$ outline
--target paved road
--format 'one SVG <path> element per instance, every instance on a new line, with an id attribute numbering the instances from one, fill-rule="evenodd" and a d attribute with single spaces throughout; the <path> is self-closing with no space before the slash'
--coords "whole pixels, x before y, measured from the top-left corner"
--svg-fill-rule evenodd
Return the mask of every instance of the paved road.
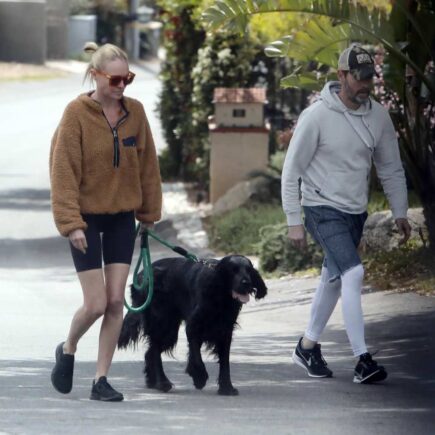
<path id="1" fill-rule="evenodd" d="M 363 298 L 367 322 L 367 339 L 372 348 L 380 348 L 377 359 L 385 365 L 391 376 L 383 385 L 363 386 L 352 383 L 353 360 L 342 325 L 339 306 L 322 340 L 324 353 L 335 376 L 331 379 L 316 380 L 307 378 L 299 368 L 290 363 L 290 353 L 303 329 L 309 312 L 309 303 L 315 283 L 313 279 L 289 279 L 269 281 L 269 295 L 263 302 L 252 301 L 244 308 L 240 320 L 241 328 L 236 331 L 231 355 L 233 382 L 240 392 L 240 397 L 221 397 L 216 394 L 216 365 L 209 357 L 206 362 L 211 379 L 203 391 L 196 391 L 185 373 L 186 345 L 183 331 L 174 359 L 167 357 L 165 363 L 167 373 L 177 388 L 166 395 L 145 390 L 142 371 L 143 348 L 116 353 L 109 379 L 126 395 L 126 402 L 115 404 L 98 403 L 88 400 L 91 381 L 94 374 L 99 324 L 94 325 L 81 342 L 78 350 L 74 390 L 69 396 L 61 396 L 52 389 L 49 380 L 55 345 L 65 336 L 72 314 L 81 302 L 80 289 L 72 269 L 67 246 L 54 230 L 49 209 L 47 166 L 48 140 L 66 102 L 77 93 L 79 75 L 60 80 L 7 84 L 0 88 L 0 120 L 10 128 L 3 129 L 2 163 L 0 176 L 0 434 L 100 434 L 106 433 L 211 434 L 392 434 L 431 435 L 435 433 L 435 338 L 435 299 L 409 294 L 387 293 L 366 293 Z M 193 241 L 192 249 L 202 255 L 206 251 L 197 211 L 186 203 L 185 193 L 181 185 L 165 185 L 166 220 L 160 229 L 166 238 L 186 244 Z M 143 97 L 155 101 L 158 83 L 153 75 L 143 72 L 137 83 L 145 88 Z M 153 247 L 155 257 L 169 254 Z"/>
<path id="2" fill-rule="evenodd" d="M 386 366 L 391 377 L 384 384 L 365 386 L 352 383 L 353 358 L 341 327 L 341 316 L 338 308 L 323 339 L 323 349 L 335 378 L 318 380 L 307 378 L 300 368 L 290 363 L 290 352 L 297 340 L 309 311 L 309 301 L 314 283 L 314 279 L 269 281 L 270 294 L 262 303 L 251 301 L 243 310 L 240 321 L 241 328 L 236 331 L 231 355 L 233 384 L 241 391 L 238 397 L 221 397 L 216 394 L 216 364 L 208 357 L 206 363 L 210 376 L 209 384 L 201 391 L 195 390 L 184 371 L 186 355 L 185 335 L 180 333 L 180 343 L 174 358 L 165 358 L 165 370 L 177 388 L 165 395 L 144 388 L 142 355 L 143 347 L 135 351 L 117 352 L 110 375 L 111 381 L 125 393 L 126 401 L 120 404 L 98 403 L 88 400 L 94 368 L 98 327 L 94 326 L 81 343 L 77 356 L 75 387 L 69 396 L 61 396 L 50 387 L 49 376 L 53 362 L 52 351 L 66 329 L 74 308 L 80 302 L 76 284 L 54 276 L 50 280 L 28 283 L 25 277 L 12 274 L 3 291 L 0 322 L 0 433 L 15 434 L 93 434 L 97 433 L 216 434 L 347 434 L 432 435 L 435 427 L 435 397 L 434 350 L 435 300 L 411 294 L 380 293 L 366 294 L 363 299 L 368 322 L 367 337 L 369 343 L 379 348 L 378 360 Z"/>

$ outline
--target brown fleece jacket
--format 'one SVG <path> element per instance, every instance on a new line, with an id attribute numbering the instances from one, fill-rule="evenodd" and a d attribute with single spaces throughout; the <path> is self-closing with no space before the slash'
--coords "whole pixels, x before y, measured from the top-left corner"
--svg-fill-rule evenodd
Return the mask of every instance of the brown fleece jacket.
<path id="1" fill-rule="evenodd" d="M 136 219 L 142 222 L 155 222 L 161 218 L 162 199 L 161 180 L 157 156 L 151 132 L 142 104 L 133 98 L 123 97 L 122 102 L 126 114 L 112 131 L 99 103 L 92 99 L 89 94 L 82 94 L 68 105 L 52 139 L 50 157 L 51 201 L 55 223 L 60 233 L 64 236 L 77 229 L 86 229 L 87 225 L 80 214 L 114 214 L 119 212 L 135 210 Z"/>

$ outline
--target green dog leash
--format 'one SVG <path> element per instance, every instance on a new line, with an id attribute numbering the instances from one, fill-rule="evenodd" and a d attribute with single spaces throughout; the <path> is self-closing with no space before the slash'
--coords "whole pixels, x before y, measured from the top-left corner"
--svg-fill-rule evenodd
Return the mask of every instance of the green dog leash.
<path id="1" fill-rule="evenodd" d="M 195 262 L 199 261 L 197 257 L 183 248 L 182 247 L 173 245 L 157 236 L 154 232 L 149 229 L 144 229 L 141 235 L 141 241 L 139 258 L 134 271 L 133 280 L 134 287 L 138 290 L 143 292 L 147 291 L 147 296 L 145 301 L 140 307 L 132 307 L 124 297 L 124 305 L 129 312 L 139 313 L 145 310 L 151 303 L 153 296 L 154 286 L 153 273 L 151 261 L 148 236 L 150 236 L 165 246 L 177 253 Z M 139 223 L 136 228 L 136 237 L 139 232 L 140 225 Z M 142 272 L 139 271 L 142 266 Z"/>

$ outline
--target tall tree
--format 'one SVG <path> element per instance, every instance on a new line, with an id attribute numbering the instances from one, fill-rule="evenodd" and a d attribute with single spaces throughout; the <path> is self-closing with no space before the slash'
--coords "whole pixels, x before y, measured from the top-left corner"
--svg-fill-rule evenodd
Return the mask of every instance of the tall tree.
<path id="1" fill-rule="evenodd" d="M 162 123 L 163 131 L 168 148 L 163 154 L 162 163 L 162 172 L 165 177 L 187 178 L 186 170 L 190 165 L 191 155 L 188 145 L 194 141 L 194 133 L 192 127 L 192 104 L 193 80 L 191 76 L 191 72 L 197 61 L 198 49 L 202 46 L 205 36 L 203 29 L 197 27 L 193 15 L 197 1 L 182 1 L 162 0 L 158 3 L 163 7 L 164 31 L 164 47 L 166 51 L 166 58 L 162 65 L 161 73 L 162 85 L 158 110 Z"/>

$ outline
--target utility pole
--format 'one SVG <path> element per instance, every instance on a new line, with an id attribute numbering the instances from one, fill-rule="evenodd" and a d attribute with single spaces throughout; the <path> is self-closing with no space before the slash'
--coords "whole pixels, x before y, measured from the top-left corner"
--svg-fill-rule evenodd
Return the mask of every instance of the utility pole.
<path id="1" fill-rule="evenodd" d="M 131 60 L 135 60 L 139 58 L 140 49 L 140 45 L 139 30 L 137 26 L 138 13 L 137 12 L 139 5 L 139 0 L 128 0 L 128 22 L 126 28 L 126 49 L 129 56 Z"/>

